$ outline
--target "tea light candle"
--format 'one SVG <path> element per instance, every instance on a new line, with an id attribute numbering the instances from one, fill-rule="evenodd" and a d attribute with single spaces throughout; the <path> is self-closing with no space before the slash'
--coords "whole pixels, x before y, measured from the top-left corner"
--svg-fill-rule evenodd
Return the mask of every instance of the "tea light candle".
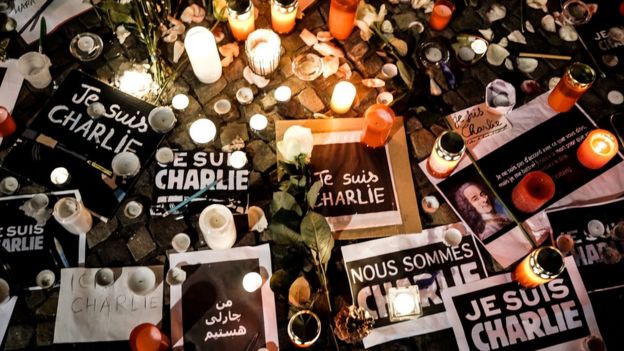
<path id="1" fill-rule="evenodd" d="M 248 60 L 249 66 L 253 72 L 261 76 L 265 76 L 273 72 L 278 67 L 281 53 L 281 41 L 278 35 L 273 31 L 266 29 L 258 29 L 249 35 L 245 43 L 245 50 Z"/>
<path id="2" fill-rule="evenodd" d="M 253 101 L 254 97 L 253 91 L 248 87 L 242 87 L 237 90 L 236 94 L 236 98 L 239 103 L 243 105 L 247 105 L 251 103 Z"/>
<path id="3" fill-rule="evenodd" d="M 172 102 L 172 107 L 177 110 L 181 111 L 187 108 L 190 102 L 190 101 L 187 95 L 183 94 L 178 94 L 173 97 Z"/>
<path id="4" fill-rule="evenodd" d="M 187 275 L 185 271 L 182 269 L 177 267 L 173 267 L 168 271 L 166 276 L 166 280 L 169 285 L 177 285 L 183 283 L 186 279 Z"/>
<path id="5" fill-rule="evenodd" d="M 244 290 L 248 292 L 253 292 L 260 288 L 263 282 L 260 274 L 256 272 L 250 272 L 244 275 L 242 283 Z"/>
<path id="6" fill-rule="evenodd" d="M 580 163 L 585 167 L 591 169 L 598 169 L 606 165 L 616 154 L 618 150 L 618 142 L 615 136 L 607 130 L 601 129 L 597 129 L 590 132 L 577 151 L 577 157 Z"/>
<path id="7" fill-rule="evenodd" d="M 190 236 L 185 233 L 177 233 L 172 239 L 171 244 L 174 250 L 179 253 L 185 252 L 189 249 L 191 244 L 191 240 Z"/>
<path id="8" fill-rule="evenodd" d="M 274 96 L 275 100 L 279 103 L 285 103 L 291 100 L 292 93 L 291 89 L 287 86 L 279 86 L 274 92 Z"/>
<path id="9" fill-rule="evenodd" d="M 16 129 L 16 125 L 14 120 L 8 110 L 4 107 L 0 105 L 0 137 L 8 137 L 14 133 Z"/>
<path id="10" fill-rule="evenodd" d="M 207 84 L 216 82 L 222 76 L 222 67 L 214 35 L 206 28 L 201 26 L 197 26 L 190 29 L 186 34 L 184 45 L 194 73 L 198 80 Z"/>
<path id="11" fill-rule="evenodd" d="M 47 289 L 52 287 L 56 281 L 56 277 L 53 271 L 49 270 L 45 269 L 47 270 L 43 270 L 38 273 L 35 279 L 37 286 L 43 289 Z"/>
<path id="12" fill-rule="evenodd" d="M 356 90 L 355 86 L 351 83 L 347 81 L 341 81 L 335 85 L 332 95 L 330 105 L 331 110 L 338 114 L 343 114 L 349 111 L 354 101 L 356 94 Z"/>
<path id="13" fill-rule="evenodd" d="M 199 227 L 205 241 L 211 249 L 224 249 L 231 248 L 234 244 L 236 240 L 236 230 L 232 213 L 226 206 L 218 204 L 214 204 L 205 208 L 201 213 L 199 219 Z"/>
<path id="14" fill-rule="evenodd" d="M 413 285 L 414 286 L 392 288 L 388 289 L 387 298 L 388 305 L 389 319 L 394 322 L 408 319 L 416 317 L 422 314 L 422 311 L 420 305 L 420 294 L 417 286 Z"/>
<path id="15" fill-rule="evenodd" d="M 130 291 L 137 295 L 144 296 L 150 293 L 156 286 L 156 277 L 154 273 L 150 268 L 146 267 L 139 267 L 134 269 L 133 273 L 129 275 L 127 282 L 128 287 Z"/>
<path id="16" fill-rule="evenodd" d="M 69 181 L 70 175 L 67 169 L 63 167 L 58 167 L 54 169 L 53 169 L 50 175 L 50 179 L 53 184 L 58 186 L 62 186 L 64 185 Z"/>
<path id="17" fill-rule="evenodd" d="M 210 119 L 202 118 L 197 120 L 192 123 L 189 129 L 189 133 L 192 140 L 197 144 L 205 144 L 210 142 L 215 139 L 216 133 L 216 126 Z"/>
<path id="18" fill-rule="evenodd" d="M 445 178 L 449 176 L 457 166 L 465 152 L 465 143 L 460 135 L 451 131 L 446 131 L 435 140 L 434 147 L 427 161 L 427 171 L 433 176 L 437 178 Z"/>
<path id="19" fill-rule="evenodd" d="M 54 207 L 53 214 L 54 218 L 69 232 L 77 235 L 86 233 L 91 229 L 93 221 L 91 214 L 82 202 L 72 197 L 65 197 L 57 201 Z"/>
<path id="20" fill-rule="evenodd" d="M 101 268 L 96 272 L 95 279 L 96 284 L 100 286 L 105 287 L 110 286 L 115 281 L 114 276 L 114 272 L 112 269 L 108 268 Z"/>
<path id="21" fill-rule="evenodd" d="M 298 0 L 272 0 L 271 14 L 272 24 L 273 29 L 278 33 L 285 34 L 290 32 L 294 29 L 295 25 L 296 16 L 298 7 Z"/>
<path id="22" fill-rule="evenodd" d="M 559 250 L 551 246 L 544 246 L 533 251 L 519 263 L 512 274 L 512 279 L 517 282 L 522 286 L 526 288 L 533 288 L 546 283 L 557 277 L 564 269 L 564 265 L 563 256 Z"/>
<path id="23" fill-rule="evenodd" d="M 267 127 L 268 123 L 268 119 L 264 115 L 260 114 L 254 114 L 250 119 L 249 123 L 252 130 L 258 132 L 262 131 Z"/>
<path id="24" fill-rule="evenodd" d="M 231 104 L 229 100 L 225 99 L 218 99 L 213 106 L 214 111 L 218 114 L 218 115 L 223 116 L 230 112 L 231 110 Z"/>
<path id="25" fill-rule="evenodd" d="M 240 169 L 244 167 L 247 163 L 247 157 L 244 151 L 235 151 L 230 154 L 229 160 L 230 166 L 236 169 Z"/>

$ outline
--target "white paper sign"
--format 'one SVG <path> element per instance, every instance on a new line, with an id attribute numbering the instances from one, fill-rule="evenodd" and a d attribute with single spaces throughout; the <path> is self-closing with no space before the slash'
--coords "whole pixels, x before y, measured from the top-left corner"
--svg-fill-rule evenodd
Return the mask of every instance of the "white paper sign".
<path id="1" fill-rule="evenodd" d="M 17 301 L 17 297 L 12 297 L 3 304 L 0 305 L 0 344 L 2 344 L 3 340 L 11 318 L 15 305 Z"/>
<path id="2" fill-rule="evenodd" d="M 492 135 L 503 131 L 511 125 L 504 114 L 494 114 L 488 110 L 486 103 L 482 103 L 470 107 L 447 116 L 447 119 L 453 130 L 462 136 L 468 145 L 472 144 L 480 140 Z"/>
<path id="3" fill-rule="evenodd" d="M 150 268 L 156 275 L 156 288 L 145 296 L 135 294 L 128 288 L 128 280 L 131 275 L 138 267 L 111 268 L 115 274 L 115 283 L 105 287 L 95 284 L 95 278 L 98 268 L 78 268 L 62 269 L 61 274 L 61 285 L 55 326 L 54 343 L 89 342 L 127 340 L 133 328 L 140 324 L 145 323 L 159 324 L 162 320 L 163 290 L 163 266 L 151 266 Z"/>
<path id="4" fill-rule="evenodd" d="M 10 113 L 13 110 L 22 85 L 23 79 L 22 75 L 18 71 L 16 65 L 17 60 L 9 59 L 3 62 L 0 62 L 0 80 L 0 105 L 6 108 Z"/>
<path id="5" fill-rule="evenodd" d="M 461 351 L 518 350 L 577 351 L 583 349 L 581 345 L 583 338 L 589 335 L 600 336 L 591 304 L 572 257 L 566 257 L 565 262 L 566 270 L 558 277 L 547 283 L 532 289 L 524 289 L 511 279 L 511 274 L 501 274 L 460 287 L 455 287 L 444 290 L 442 296 L 447 312 L 447 318 L 452 326 Z"/>

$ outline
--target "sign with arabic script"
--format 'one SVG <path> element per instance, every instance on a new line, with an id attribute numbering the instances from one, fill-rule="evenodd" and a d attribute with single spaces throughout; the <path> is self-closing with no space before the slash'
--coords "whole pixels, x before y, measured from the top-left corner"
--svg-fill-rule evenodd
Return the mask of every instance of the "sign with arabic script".
<path id="1" fill-rule="evenodd" d="M 256 247 L 244 247 L 218 251 L 210 250 L 170 255 L 170 265 L 178 267 L 186 272 L 186 279 L 182 284 L 171 286 L 171 316 L 172 341 L 175 347 L 182 347 L 186 350 L 256 350 L 262 347 L 277 349 L 278 345 L 274 298 L 267 281 L 271 273 L 269 244 Z M 259 285 L 247 284 L 255 278 Z"/>

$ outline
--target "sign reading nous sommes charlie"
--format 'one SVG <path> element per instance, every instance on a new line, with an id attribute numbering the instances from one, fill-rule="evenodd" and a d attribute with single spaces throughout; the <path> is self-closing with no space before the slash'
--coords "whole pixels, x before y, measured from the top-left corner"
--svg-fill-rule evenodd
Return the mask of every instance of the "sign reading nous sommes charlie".
<path id="1" fill-rule="evenodd" d="M 391 165 L 387 147 L 371 148 L 364 146 L 360 141 L 361 132 L 314 133 L 314 147 L 311 158 L 311 166 L 316 180 L 320 180 L 323 185 L 317 199 L 317 210 L 326 217 L 333 231 L 351 229 L 377 227 L 402 223 L 394 183 Z"/>
<path id="2" fill-rule="evenodd" d="M 68 75 L 59 88 L 32 122 L 13 147 L 5 162 L 7 168 L 51 189 L 59 188 L 50 181 L 50 172 L 57 167 L 65 167 L 71 175 L 68 187 L 79 189 L 87 208 L 103 216 L 109 217 L 113 214 L 121 199 L 114 194 L 116 187 L 126 192 L 136 178 L 123 182 L 118 180 L 116 185 L 104 183 L 102 169 L 111 170 L 112 157 L 121 152 L 127 151 L 137 154 L 143 169 L 164 137 L 150 128 L 147 116 L 154 106 L 122 92 L 79 71 L 74 70 Z M 98 118 L 92 118 L 87 113 L 87 108 L 96 101 L 104 105 L 104 114 Z"/>
<path id="3" fill-rule="evenodd" d="M 472 283 L 462 287 L 456 287 L 445 290 L 442 294 L 449 321 L 452 326 L 461 351 L 474 350 L 556 350 L 577 351 L 582 349 L 581 343 L 583 338 L 589 335 L 600 335 L 589 299 L 572 258 L 568 256 L 565 260 L 566 270 L 556 279 L 532 289 L 524 289 L 511 279 L 511 274 L 502 274 Z"/>
<path id="4" fill-rule="evenodd" d="M 485 278 L 487 274 L 473 235 L 464 236 L 460 244 L 455 247 L 446 246 L 443 242 L 445 227 L 439 227 L 426 230 L 418 234 L 399 235 L 341 247 L 352 294 L 353 301 L 359 306 L 367 309 L 375 320 L 375 330 L 363 340 L 366 348 L 391 340 L 443 330 L 452 327 L 446 319 L 444 306 L 440 295 L 443 290 L 449 287 L 458 286 Z M 419 318 L 395 323 L 390 322 L 386 297 L 389 287 L 419 285 L 423 316 Z M 462 224 L 455 225 L 467 232 Z"/>

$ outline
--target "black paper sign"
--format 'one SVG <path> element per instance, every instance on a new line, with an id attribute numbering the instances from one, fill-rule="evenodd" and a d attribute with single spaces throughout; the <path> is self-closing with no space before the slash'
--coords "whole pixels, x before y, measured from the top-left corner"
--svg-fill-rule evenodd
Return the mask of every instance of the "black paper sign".
<path id="1" fill-rule="evenodd" d="M 182 307 L 184 343 L 184 350 L 192 351 L 227 350 L 245 350 L 257 335 L 256 345 L 265 345 L 265 341 L 262 296 L 260 288 L 252 292 L 244 290 L 242 282 L 245 275 L 250 272 L 259 272 L 259 259 L 244 259 L 226 262 L 219 262 L 182 266 L 187 273 L 187 278 L 182 286 Z"/>
<path id="2" fill-rule="evenodd" d="M 606 0 L 590 1 L 598 4 L 598 10 L 587 24 L 577 26 L 575 28 L 598 62 L 606 69 L 612 69 L 605 65 L 603 59 L 604 55 L 615 55 L 619 60 L 619 70 L 623 68 L 622 61 L 624 58 L 624 16 L 621 12 L 621 1 Z"/>
<path id="3" fill-rule="evenodd" d="M 137 177 L 124 181 L 117 179 L 116 183 L 103 181 L 102 168 L 110 170 L 113 157 L 120 152 L 128 151 L 137 154 L 143 170 L 165 135 L 154 132 L 150 127 L 147 117 L 153 106 L 118 90 L 78 71 L 72 71 L 67 77 L 55 94 L 29 126 L 28 130 L 16 142 L 5 161 L 5 167 L 51 189 L 59 189 L 50 180 L 50 172 L 57 167 L 66 167 L 71 176 L 68 186 L 80 190 L 87 208 L 104 217 L 110 218 Z M 87 113 L 87 107 L 94 102 L 103 103 L 106 113 L 101 117 L 93 120 Z M 57 142 L 54 149 L 33 140 L 47 137 Z"/>
<path id="4" fill-rule="evenodd" d="M 611 247 L 624 254 L 624 244 L 611 238 L 610 233 L 618 222 L 624 220 L 624 199 L 588 206 L 574 207 L 546 212 L 553 231 L 554 239 L 563 234 L 569 234 L 574 238 L 575 244 L 572 252 L 585 286 L 591 291 L 597 289 L 607 288 L 624 284 L 624 261 L 614 264 L 607 264 L 602 262 L 601 253 L 604 248 Z M 595 231 L 595 235 L 590 235 L 590 230 Z"/>
<path id="5" fill-rule="evenodd" d="M 377 148 L 369 148 L 358 142 L 339 143 L 315 145 L 311 160 L 311 166 L 316 180 L 321 180 L 323 184 L 317 199 L 317 210 L 325 216 L 334 230 L 374 227 L 401 223 L 395 192 L 389 157 L 385 147 Z"/>
<path id="6" fill-rule="evenodd" d="M 217 181 L 213 188 L 191 202 L 191 207 L 205 207 L 205 202 L 225 204 L 235 212 L 243 213 L 248 206 L 249 169 L 235 169 L 229 165 L 229 159 L 230 153 L 218 152 L 206 152 L 202 151 L 190 152 L 176 151 L 174 155 L 174 161 L 168 165 L 159 165 L 156 172 L 154 181 L 153 204 L 151 211 L 152 215 L 162 214 L 198 191 Z"/>
<path id="7" fill-rule="evenodd" d="M 79 252 L 85 250 L 84 244 L 80 247 L 79 236 L 67 232 L 52 216 L 43 224 L 39 225 L 35 219 L 26 215 L 21 208 L 33 195 L 26 196 L 0 197 L 0 244 L 7 255 L 8 262 L 11 267 L 11 272 L 14 279 L 24 286 L 36 286 L 35 277 L 41 270 L 48 269 L 58 272 L 63 263 L 53 238 L 56 238 L 70 266 L 78 266 L 79 260 Z M 70 192 L 45 194 L 49 197 L 50 208 L 59 199 L 63 197 L 76 197 L 76 192 Z"/>
<path id="8" fill-rule="evenodd" d="M 7 68 L 3 67 L 0 67 L 0 84 L 1 86 L 1 82 L 2 82 L 7 71 Z"/>

